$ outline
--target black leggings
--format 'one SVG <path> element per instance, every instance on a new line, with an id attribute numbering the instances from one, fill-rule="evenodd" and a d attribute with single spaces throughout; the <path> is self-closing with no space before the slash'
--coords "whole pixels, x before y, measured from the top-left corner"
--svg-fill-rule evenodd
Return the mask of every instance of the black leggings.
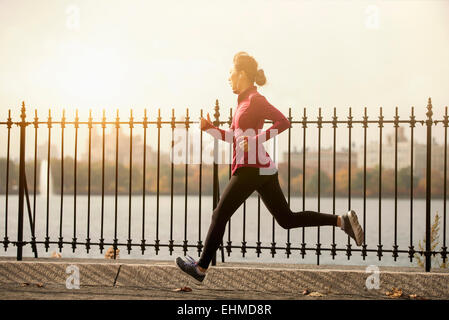
<path id="1" fill-rule="evenodd" d="M 225 188 L 213 213 L 210 226 L 205 240 L 204 249 L 198 263 L 199 266 L 207 269 L 214 254 L 218 248 L 223 237 L 227 223 L 233 214 L 241 205 L 254 191 L 258 192 L 266 207 L 274 217 L 279 225 L 285 229 L 301 227 L 330 225 L 331 226 L 337 226 L 337 215 L 327 214 L 310 211 L 292 212 L 288 205 L 281 188 L 279 184 L 278 176 L 278 172 L 271 175 L 259 175 L 259 168 L 251 167 L 242 167 L 237 169 Z"/>

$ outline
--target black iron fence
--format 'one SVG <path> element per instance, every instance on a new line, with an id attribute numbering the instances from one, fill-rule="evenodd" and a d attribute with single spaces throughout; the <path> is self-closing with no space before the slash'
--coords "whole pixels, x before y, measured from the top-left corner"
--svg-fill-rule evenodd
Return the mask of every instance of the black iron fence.
<path id="1" fill-rule="evenodd" d="M 174 163 L 170 163 L 170 196 L 171 202 L 169 239 L 165 243 L 159 236 L 159 218 L 161 128 L 168 125 L 171 129 L 171 146 L 174 146 L 174 130 L 178 125 L 188 131 L 191 124 L 200 122 L 190 120 L 188 108 L 183 121 L 177 121 L 173 109 L 170 121 L 163 121 L 159 109 L 156 121 L 149 121 L 146 110 L 142 121 L 135 121 L 131 112 L 129 121 L 121 121 L 118 111 L 115 121 L 107 121 L 104 113 L 101 121 L 94 121 L 90 112 L 88 121 L 80 121 L 77 113 L 74 121 L 67 121 L 64 112 L 60 121 L 53 121 L 49 110 L 48 121 L 39 121 L 36 111 L 34 121 L 27 121 L 24 102 L 21 109 L 21 121 L 12 122 L 10 109 L 7 122 L 0 122 L 0 126 L 7 126 L 6 190 L 6 209 L 4 213 L 5 224 L 3 244 L 6 251 L 11 244 L 17 247 L 17 261 L 22 259 L 24 246 L 30 245 L 36 258 L 38 255 L 38 247 L 43 245 L 47 252 L 51 245 L 57 245 L 61 252 L 64 245 L 70 245 L 74 253 L 81 245 L 88 253 L 92 246 L 98 246 L 101 252 L 108 246 L 112 246 L 115 259 L 117 248 L 124 247 L 130 252 L 133 247 L 138 247 L 143 253 L 151 246 L 157 255 L 162 247 L 167 247 L 171 255 L 176 247 L 181 247 L 185 255 L 191 248 L 201 254 L 203 247 L 201 225 L 202 217 L 201 198 L 203 166 L 202 151 L 200 153 L 198 189 L 198 241 L 187 240 L 187 221 L 192 213 L 188 213 L 188 178 L 189 162 L 185 162 L 185 191 L 184 240 L 180 243 L 175 243 L 173 229 Z M 355 253 L 360 253 L 364 260 L 369 253 L 375 253 L 379 260 L 386 254 L 392 255 L 395 260 L 401 254 L 407 254 L 411 262 L 417 254 L 425 257 L 425 271 L 431 271 L 431 256 L 440 256 L 445 263 L 447 256 L 446 236 L 447 140 L 448 115 L 446 106 L 444 119 L 434 121 L 431 100 L 429 97 L 427 107 L 426 119 L 416 120 L 413 107 L 409 119 L 400 119 L 397 108 L 393 119 L 384 119 L 381 108 L 377 119 L 369 119 L 365 107 L 363 119 L 357 120 L 353 119 L 351 108 L 346 119 L 338 119 L 335 108 L 333 116 L 327 121 L 322 116 L 320 107 L 317 119 L 312 120 L 307 117 L 305 108 L 301 120 L 293 120 L 291 107 L 287 116 L 292 126 L 288 129 L 287 198 L 290 206 L 291 194 L 291 143 L 293 126 L 301 125 L 303 150 L 306 150 L 306 135 L 308 126 L 315 125 L 318 131 L 317 140 L 317 187 L 318 211 L 320 211 L 321 187 L 321 170 L 322 130 L 324 126 L 329 126 L 333 132 L 332 191 L 332 212 L 336 214 L 336 178 L 337 126 L 346 126 L 348 133 L 347 167 L 348 179 L 347 191 L 348 209 L 351 209 L 352 136 L 353 127 L 358 124 L 363 130 L 363 212 L 361 212 L 364 230 L 366 230 L 367 176 L 367 128 L 371 125 L 379 127 L 378 172 L 378 199 L 379 207 L 378 216 L 379 226 L 377 247 L 369 247 L 365 240 L 361 248 L 353 248 L 349 236 L 346 248 L 338 248 L 335 239 L 335 226 L 332 230 L 332 242 L 327 247 L 320 242 L 320 228 L 318 227 L 317 240 L 315 246 L 306 245 L 304 228 L 302 228 L 302 241 L 300 246 L 295 247 L 290 238 L 290 230 L 287 230 L 287 241 L 284 246 L 279 246 L 275 240 L 275 220 L 272 221 L 272 241 L 268 246 L 261 243 L 260 212 L 260 197 L 258 205 L 257 241 L 254 245 L 247 243 L 244 231 L 242 244 L 237 245 L 231 241 L 231 220 L 228 226 L 227 241 L 220 246 L 221 258 L 224 263 L 225 251 L 229 256 L 233 249 L 239 249 L 243 255 L 249 250 L 255 250 L 258 256 L 264 250 L 269 250 L 273 258 L 280 249 L 289 257 L 293 251 L 299 251 L 303 259 L 308 251 L 314 251 L 319 265 L 322 253 L 329 252 L 333 259 L 339 251 L 344 251 L 348 259 Z M 48 130 L 46 234 L 45 239 L 39 239 L 35 236 L 36 204 L 31 208 L 30 198 L 25 171 L 26 128 L 33 125 L 35 131 L 34 152 L 34 200 L 36 196 L 37 135 L 39 126 L 46 126 Z M 444 127 L 443 243 L 440 249 L 432 248 L 431 229 L 431 197 L 432 127 L 442 123 Z M 410 241 L 408 248 L 400 248 L 397 241 L 398 207 L 398 129 L 402 126 L 408 126 L 410 130 Z M 383 128 L 385 124 L 392 124 L 394 129 L 394 243 L 391 248 L 385 248 L 382 242 L 382 191 L 383 185 L 382 166 Z M 426 127 L 425 186 L 425 248 L 416 248 L 413 241 L 414 163 L 414 132 L 417 124 Z M 119 142 L 119 128 L 123 125 L 130 129 L 129 151 L 129 190 L 128 237 L 125 241 L 118 238 L 117 231 L 118 222 L 117 201 Z M 81 242 L 77 237 L 77 180 L 78 128 L 85 124 L 89 130 L 88 151 L 88 177 L 87 238 Z M 49 237 L 49 187 L 51 131 L 54 125 L 60 125 L 61 140 L 59 236 L 57 240 Z M 147 214 L 145 206 L 147 131 L 150 125 L 157 129 L 157 143 L 156 212 L 155 239 L 151 242 L 146 239 L 145 218 Z M 68 241 L 63 237 L 64 153 L 64 132 L 67 126 L 73 126 L 75 133 L 73 238 Z M 116 129 L 115 140 L 115 185 L 114 238 L 107 240 L 104 235 L 105 219 L 104 215 L 105 143 L 105 129 L 109 124 Z M 102 126 L 102 181 L 100 234 L 91 235 L 91 208 L 90 204 L 91 186 L 91 131 L 94 126 Z M 133 210 L 131 205 L 133 158 L 133 126 L 143 126 L 143 155 L 141 238 L 137 243 L 131 236 Z M 10 132 L 14 124 L 20 128 L 20 149 L 18 197 L 17 239 L 9 239 L 8 234 L 8 202 L 10 150 Z M 213 183 L 213 209 L 219 201 L 218 152 L 218 142 L 215 138 L 214 144 Z M 306 152 L 302 152 L 302 207 L 305 211 L 307 162 Z M 230 127 L 232 120 L 232 108 L 227 121 L 220 120 L 218 99 L 215 104 L 214 125 L 218 127 L 226 124 Z M 25 210 L 28 214 L 31 238 L 24 241 L 24 218 Z M 203 145 L 203 132 L 200 133 L 200 151 Z M 243 230 L 245 230 L 246 217 L 244 204 Z M 231 175 L 231 167 L 229 163 L 229 178 Z M 186 138 L 186 149 L 189 142 Z"/>

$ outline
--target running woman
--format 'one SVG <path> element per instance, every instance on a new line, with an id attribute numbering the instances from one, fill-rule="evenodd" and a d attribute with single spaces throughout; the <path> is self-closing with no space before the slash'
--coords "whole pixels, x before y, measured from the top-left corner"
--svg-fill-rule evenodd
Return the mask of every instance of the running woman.
<path id="1" fill-rule="evenodd" d="M 234 57 L 229 79 L 233 92 L 238 95 L 238 105 L 231 126 L 227 131 L 213 125 L 207 113 L 207 119 L 201 118 L 200 130 L 206 131 L 215 137 L 233 144 L 233 159 L 231 167 L 232 175 L 213 213 L 210 226 L 204 244 L 204 249 L 198 261 L 187 255 L 186 259 L 177 256 L 176 263 L 180 269 L 200 282 L 204 280 L 209 265 L 222 240 L 228 220 L 247 198 L 256 190 L 259 194 L 263 202 L 280 226 L 286 229 L 317 226 L 338 226 L 356 242 L 357 246 L 361 246 L 364 238 L 364 233 L 358 221 L 356 213 L 352 210 L 341 215 L 337 215 L 308 211 L 294 212 L 290 209 L 280 186 L 276 167 L 262 144 L 290 127 L 290 122 L 279 110 L 269 103 L 265 97 L 258 92 L 254 83 L 262 87 L 266 82 L 266 78 L 262 69 L 258 69 L 258 64 L 254 58 L 245 52 L 239 52 Z M 273 125 L 265 131 L 259 132 L 263 127 L 265 119 L 273 121 Z"/>

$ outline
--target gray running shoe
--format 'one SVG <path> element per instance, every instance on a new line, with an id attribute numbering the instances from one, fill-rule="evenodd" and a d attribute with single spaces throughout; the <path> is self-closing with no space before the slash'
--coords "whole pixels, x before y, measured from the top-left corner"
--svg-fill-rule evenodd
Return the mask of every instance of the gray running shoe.
<path id="1" fill-rule="evenodd" d="M 197 270 L 197 263 L 192 257 L 188 256 L 187 257 L 187 261 L 180 257 L 177 257 L 176 262 L 177 266 L 184 272 L 201 282 L 205 279 L 205 274 L 199 274 Z"/>
<path id="2" fill-rule="evenodd" d="M 348 234 L 351 238 L 355 240 L 357 246 L 361 246 L 363 242 L 364 238 L 364 233 L 360 224 L 359 224 L 357 216 L 354 210 L 350 210 L 349 212 L 342 215 L 341 217 L 344 221 L 344 226 L 343 231 Z"/>

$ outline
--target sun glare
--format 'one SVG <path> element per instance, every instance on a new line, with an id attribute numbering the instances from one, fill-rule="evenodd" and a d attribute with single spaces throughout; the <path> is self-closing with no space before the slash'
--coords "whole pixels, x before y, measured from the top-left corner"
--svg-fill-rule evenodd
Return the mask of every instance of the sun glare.
<path id="1" fill-rule="evenodd" d="M 61 43 L 53 56 L 48 58 L 48 63 L 42 66 L 39 78 L 49 86 L 57 86 L 53 89 L 58 90 L 60 95 L 76 98 L 80 103 L 76 106 L 80 109 L 92 108 L 91 102 L 98 101 L 99 97 L 103 98 L 112 95 L 117 95 L 123 87 L 121 82 L 126 71 L 126 64 L 122 64 L 126 57 L 122 57 L 115 49 L 109 48 L 94 48 L 86 46 L 79 42 L 72 41 Z"/>

